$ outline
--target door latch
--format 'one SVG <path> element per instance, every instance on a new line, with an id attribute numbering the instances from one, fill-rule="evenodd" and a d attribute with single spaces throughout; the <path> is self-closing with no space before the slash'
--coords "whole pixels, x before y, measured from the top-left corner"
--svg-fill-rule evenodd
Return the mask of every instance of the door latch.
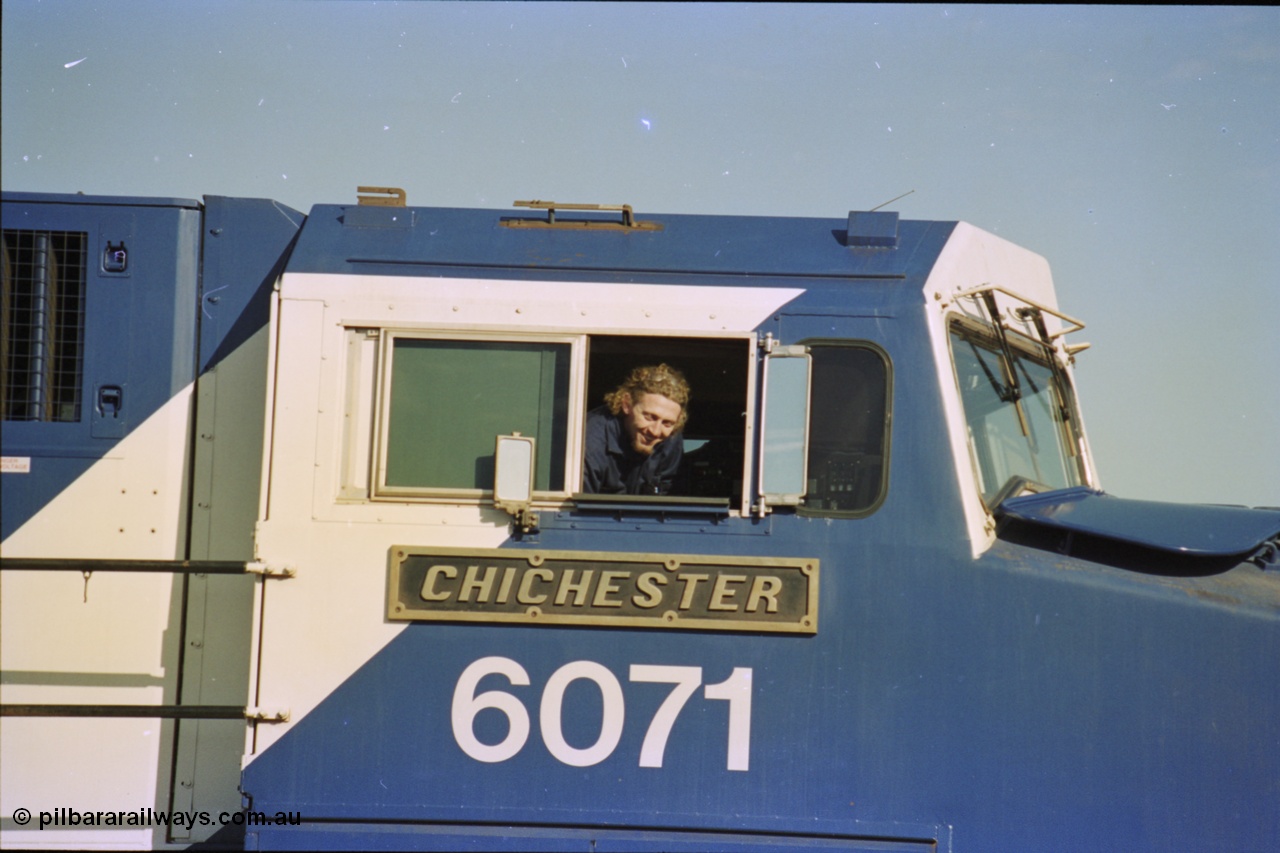
<path id="1" fill-rule="evenodd" d="M 115 244 L 108 240 L 103 257 L 103 271 L 110 273 L 122 273 L 126 271 L 128 266 L 128 251 L 123 240 Z"/>
<path id="2" fill-rule="evenodd" d="M 121 413 L 123 392 L 121 386 L 103 386 L 99 388 L 97 406 L 99 412 L 103 418 L 118 419 Z"/>

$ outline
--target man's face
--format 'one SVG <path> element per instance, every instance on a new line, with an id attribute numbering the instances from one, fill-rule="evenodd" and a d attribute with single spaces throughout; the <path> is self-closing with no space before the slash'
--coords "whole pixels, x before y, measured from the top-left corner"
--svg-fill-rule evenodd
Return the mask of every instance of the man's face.
<path id="1" fill-rule="evenodd" d="M 627 399 L 622 402 L 622 421 L 632 448 L 643 455 L 650 455 L 659 444 L 673 433 L 679 421 L 682 411 L 681 405 L 663 395 L 655 393 L 640 393 L 635 400 Z"/>

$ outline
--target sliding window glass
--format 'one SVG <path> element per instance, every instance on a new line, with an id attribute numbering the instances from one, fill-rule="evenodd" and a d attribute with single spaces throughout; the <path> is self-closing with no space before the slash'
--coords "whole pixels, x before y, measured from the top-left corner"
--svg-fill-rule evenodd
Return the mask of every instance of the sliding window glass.
<path id="1" fill-rule="evenodd" d="M 880 349 L 867 345 L 811 343 L 812 368 L 808 457 L 808 487 L 801 513 L 808 515 L 862 516 L 872 512 L 883 502 L 888 482 L 888 459 L 890 428 L 890 374 L 888 358 Z"/>
<path id="2" fill-rule="evenodd" d="M 535 491 L 554 493 L 565 492 L 574 339 L 495 339 L 429 337 L 404 333 L 389 333 L 385 338 L 380 452 L 377 483 L 379 495 L 414 496 L 480 496 L 493 490 L 496 436 L 515 433 L 536 438 Z"/>

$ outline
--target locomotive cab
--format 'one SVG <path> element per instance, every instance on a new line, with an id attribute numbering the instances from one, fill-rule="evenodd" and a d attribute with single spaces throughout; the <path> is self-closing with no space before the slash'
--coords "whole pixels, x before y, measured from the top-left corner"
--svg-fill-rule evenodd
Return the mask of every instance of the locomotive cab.
<path id="1" fill-rule="evenodd" d="M 268 848 L 704 849 L 1005 850 L 1209 846 L 1261 850 L 1276 834 L 1280 728 L 1274 664 L 1280 643 L 1279 511 L 1126 501 L 1101 492 L 1071 377 L 1081 323 L 1062 311 L 1044 258 L 963 222 L 910 221 L 880 210 L 834 219 L 636 214 L 629 207 L 523 202 L 521 212 L 413 207 L 394 190 L 380 204 L 318 205 L 306 217 L 267 201 L 207 197 L 204 202 L 5 195 L 4 620 L 3 811 L 41 815 L 40 829 L 4 823 L 5 844 L 169 847 L 205 841 Z M 675 367 L 690 385 L 679 469 L 649 494 L 597 494 L 586 488 L 587 417 L 637 366 Z M 96 813 L 139 814 L 134 825 L 69 826 L 62 793 Z"/>

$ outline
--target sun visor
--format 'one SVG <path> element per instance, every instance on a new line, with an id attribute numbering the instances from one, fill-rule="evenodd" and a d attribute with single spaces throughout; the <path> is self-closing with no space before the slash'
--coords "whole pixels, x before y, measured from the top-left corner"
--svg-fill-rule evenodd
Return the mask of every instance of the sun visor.
<path id="1" fill-rule="evenodd" d="M 1058 533 L 1056 549 L 1068 553 L 1076 552 L 1073 541 L 1078 537 L 1095 541 L 1100 539 L 1191 558 L 1247 558 L 1280 534 L 1280 510 L 1214 505 L 1190 505 L 1117 498 L 1086 486 L 1008 498 L 999 504 L 995 513 L 1001 524 L 1001 538 L 1023 540 L 1017 531 L 1030 526 L 1047 533 Z"/>

